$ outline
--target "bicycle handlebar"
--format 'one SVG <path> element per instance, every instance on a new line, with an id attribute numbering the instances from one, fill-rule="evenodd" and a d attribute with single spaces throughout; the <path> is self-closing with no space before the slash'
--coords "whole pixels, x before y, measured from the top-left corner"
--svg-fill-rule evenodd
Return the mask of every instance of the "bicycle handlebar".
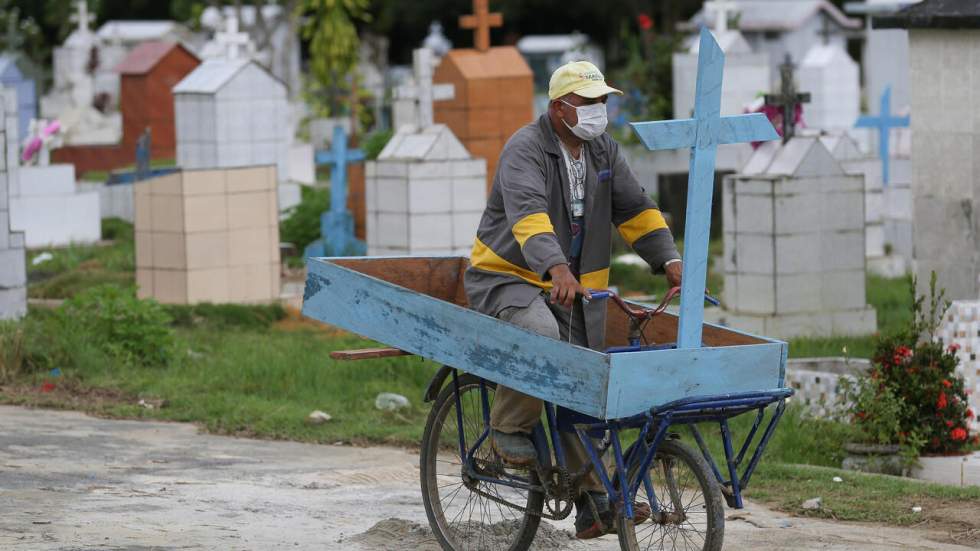
<path id="1" fill-rule="evenodd" d="M 594 300 L 612 299 L 628 316 L 638 319 L 646 319 L 660 314 L 664 312 L 669 304 L 680 292 L 680 287 L 672 287 L 665 295 L 659 306 L 653 309 L 640 307 L 639 309 L 633 308 L 624 300 L 611 290 L 589 290 L 591 296 L 590 300 Z M 714 297 L 705 292 L 705 300 L 711 304 L 716 306 L 720 306 L 720 301 Z"/>

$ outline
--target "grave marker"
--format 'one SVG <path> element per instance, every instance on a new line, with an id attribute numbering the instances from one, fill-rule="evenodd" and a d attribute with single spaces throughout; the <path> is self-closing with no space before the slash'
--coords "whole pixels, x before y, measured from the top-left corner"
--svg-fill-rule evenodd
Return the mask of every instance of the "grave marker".
<path id="1" fill-rule="evenodd" d="M 503 18 L 501 13 L 497 12 L 489 13 L 489 0 L 473 0 L 473 14 L 460 16 L 459 21 L 460 28 L 471 29 L 474 31 L 474 47 L 477 51 L 484 52 L 490 50 L 490 27 L 501 27 L 503 24 Z"/>
<path id="2" fill-rule="evenodd" d="M 704 314 L 704 296 L 707 272 L 710 217 L 714 180 L 715 157 L 718 145 L 744 142 L 773 140 L 779 138 L 771 124 L 762 114 L 720 116 L 722 79 L 725 57 L 718 44 L 707 29 L 702 29 L 700 35 L 699 57 L 694 114 L 693 119 L 632 123 L 634 130 L 649 150 L 691 148 L 688 195 L 683 260 L 683 279 L 677 348 L 697 348 L 701 346 L 702 327 Z"/>
<path id="3" fill-rule="evenodd" d="M 316 165 L 331 165 L 331 194 L 330 209 L 321 215 L 321 238 L 307 246 L 304 257 L 341 256 L 360 256 L 366 253 L 366 244 L 355 237 L 354 230 L 354 217 L 347 207 L 348 187 L 347 164 L 364 162 L 365 156 L 361 149 L 348 149 L 346 133 L 341 125 L 335 125 L 331 151 L 317 151 L 315 157 Z"/>
<path id="4" fill-rule="evenodd" d="M 781 108 L 782 114 L 782 137 L 783 143 L 788 142 L 795 132 L 797 107 L 810 101 L 810 94 L 797 92 L 793 77 L 793 71 L 795 67 L 788 53 L 780 67 L 780 94 L 765 94 L 765 105 Z"/>
<path id="5" fill-rule="evenodd" d="M 855 123 L 855 128 L 867 128 L 876 129 L 878 133 L 879 154 L 882 164 L 882 180 L 884 185 L 888 187 L 890 176 L 890 133 L 892 128 L 902 128 L 910 126 L 910 115 L 899 117 L 891 115 L 891 86 L 884 90 L 880 100 L 879 116 L 861 115 Z"/>
<path id="6" fill-rule="evenodd" d="M 15 168 L 0 162 L 0 320 L 15 319 L 25 315 L 27 308 L 25 250 L 25 237 L 23 233 L 12 231 L 10 211 L 10 170 Z M 18 146 L 16 138 L 11 141 L 6 135 L 4 125 L 0 125 L 0 152 L 8 160 L 11 148 L 15 154 Z M 13 92 L 0 90 L 0 122 L 7 118 L 4 112 L 7 105 L 15 102 L 5 101 L 5 97 Z"/>

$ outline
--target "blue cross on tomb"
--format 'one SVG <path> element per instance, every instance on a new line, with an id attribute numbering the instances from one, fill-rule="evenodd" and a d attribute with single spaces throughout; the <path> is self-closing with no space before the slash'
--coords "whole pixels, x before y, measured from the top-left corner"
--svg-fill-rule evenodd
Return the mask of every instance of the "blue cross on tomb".
<path id="1" fill-rule="evenodd" d="M 890 130 L 894 128 L 909 127 L 911 118 L 907 115 L 902 117 L 892 116 L 890 112 L 891 87 L 889 85 L 882 94 L 880 101 L 880 108 L 878 117 L 866 115 L 860 116 L 855 124 L 855 128 L 874 128 L 878 130 L 879 155 L 882 161 L 882 173 L 883 185 L 887 186 L 889 182 L 889 154 Z"/>
<path id="2" fill-rule="evenodd" d="M 354 219 L 350 211 L 346 208 L 348 192 L 347 165 L 364 161 L 365 155 L 361 149 L 349 149 L 347 145 L 347 134 L 340 124 L 334 127 L 331 147 L 330 151 L 322 150 L 315 153 L 315 161 L 316 165 L 331 165 L 331 197 L 329 210 L 321 215 L 321 238 L 307 246 L 304 257 L 343 256 L 357 256 L 366 254 L 366 247 L 363 241 L 356 239 L 354 232 Z"/>
<path id="3" fill-rule="evenodd" d="M 724 54 L 707 28 L 702 28 L 700 34 L 694 118 L 687 119 L 631 123 L 632 127 L 646 147 L 651 150 L 691 148 L 684 243 L 682 284 L 677 347 L 681 349 L 698 348 L 702 346 L 702 330 L 708 258 L 711 207 L 714 184 L 715 159 L 718 145 L 738 143 L 777 140 L 779 136 L 765 115 L 760 113 L 730 116 L 720 116 Z"/>

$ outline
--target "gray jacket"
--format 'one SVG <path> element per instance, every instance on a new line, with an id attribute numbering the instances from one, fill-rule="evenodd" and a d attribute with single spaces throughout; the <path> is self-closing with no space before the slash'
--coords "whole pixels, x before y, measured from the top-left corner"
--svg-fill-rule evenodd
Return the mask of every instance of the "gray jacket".
<path id="1" fill-rule="evenodd" d="M 572 240 L 570 191 L 567 172 L 555 132 L 546 113 L 536 121 L 520 129 L 509 139 L 500 156 L 490 196 L 478 230 L 464 282 L 470 306 L 483 313 L 495 316 L 505 307 L 529 305 L 536 295 L 551 288 L 549 268 L 560 263 L 568 263 Z M 587 155 L 584 244 L 580 259 L 580 281 L 586 288 L 601 289 L 608 286 L 611 245 L 611 228 L 615 226 L 628 244 L 658 273 L 668 260 L 680 258 L 670 231 L 656 205 L 641 186 L 626 162 L 617 143 L 606 133 L 598 138 L 585 143 L 583 153 Z M 596 301 L 584 307 L 589 347 L 598 350 L 604 347 L 606 304 Z"/>

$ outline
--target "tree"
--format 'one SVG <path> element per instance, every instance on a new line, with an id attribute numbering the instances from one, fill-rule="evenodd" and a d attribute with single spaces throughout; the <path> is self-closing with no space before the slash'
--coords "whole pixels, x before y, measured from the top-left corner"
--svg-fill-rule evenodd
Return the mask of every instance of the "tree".
<path id="1" fill-rule="evenodd" d="M 304 38 L 310 41 L 310 62 L 309 71 L 312 77 L 306 96 L 307 101 L 318 116 L 328 116 L 349 95 L 347 81 L 357 64 L 360 46 L 356 22 L 370 22 L 369 0 L 304 0 L 302 9 L 307 19 L 302 29 Z"/>

